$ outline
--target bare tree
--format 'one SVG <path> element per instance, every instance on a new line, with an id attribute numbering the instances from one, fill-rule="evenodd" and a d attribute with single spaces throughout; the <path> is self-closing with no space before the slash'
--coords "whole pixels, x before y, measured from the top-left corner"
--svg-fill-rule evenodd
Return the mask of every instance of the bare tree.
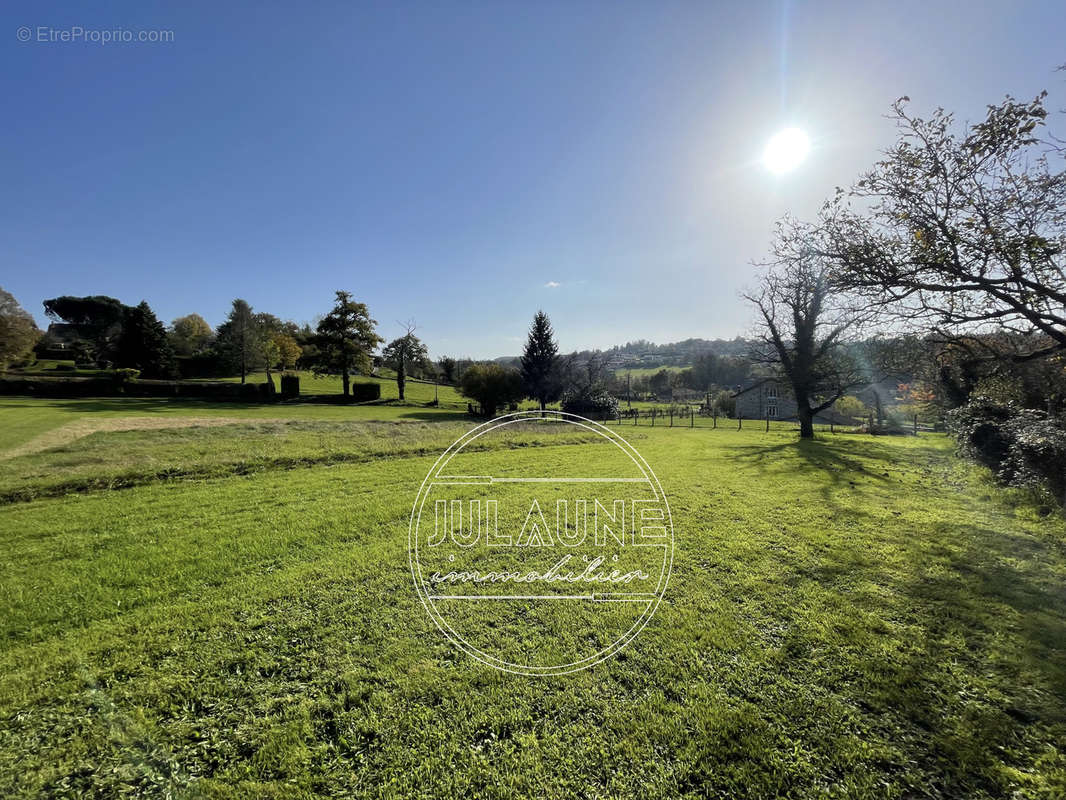
<path id="1" fill-rule="evenodd" d="M 426 345 L 415 335 L 416 325 L 412 320 L 405 323 L 399 323 L 405 330 L 404 334 L 386 345 L 382 353 L 382 361 L 388 366 L 395 370 L 399 400 L 405 400 L 405 388 L 408 372 L 413 368 L 422 366 L 428 359 L 428 353 Z"/>
<path id="2" fill-rule="evenodd" d="M 801 438 L 814 438 L 813 418 L 853 389 L 870 383 L 870 371 L 854 351 L 855 340 L 866 317 L 849 299 L 832 291 L 826 261 L 815 254 L 803 251 L 789 233 L 790 227 L 785 223 L 779 229 L 774 262 L 762 265 L 765 269 L 760 288 L 743 296 L 756 307 L 759 332 L 753 352 L 753 360 L 778 370 L 790 384 L 797 404 Z"/>

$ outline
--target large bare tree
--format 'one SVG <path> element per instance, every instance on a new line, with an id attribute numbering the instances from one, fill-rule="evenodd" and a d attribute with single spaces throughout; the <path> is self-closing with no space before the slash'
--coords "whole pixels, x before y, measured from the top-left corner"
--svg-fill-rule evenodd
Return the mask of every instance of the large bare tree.
<path id="1" fill-rule="evenodd" d="M 774 262 L 762 265 L 765 271 L 759 288 L 743 296 L 756 307 L 758 332 L 752 359 L 780 372 L 789 383 L 796 401 L 801 438 L 814 438 L 813 418 L 853 389 L 870 382 L 869 370 L 857 354 L 857 338 L 865 317 L 846 296 L 833 292 L 827 262 L 816 254 L 804 250 L 794 237 L 797 229 L 787 221 L 779 227 Z"/>

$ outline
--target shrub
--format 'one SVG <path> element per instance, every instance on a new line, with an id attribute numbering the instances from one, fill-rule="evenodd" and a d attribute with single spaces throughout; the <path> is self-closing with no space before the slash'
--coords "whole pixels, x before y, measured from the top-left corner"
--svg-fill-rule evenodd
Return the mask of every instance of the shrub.
<path id="1" fill-rule="evenodd" d="M 574 414 L 592 419 L 613 419 L 618 417 L 618 400 L 603 388 L 592 388 L 590 389 L 568 389 L 563 393 L 561 407 L 564 412 Z"/>
<path id="2" fill-rule="evenodd" d="M 1001 404 L 984 397 L 978 397 L 965 406 L 950 412 L 948 416 L 949 424 L 959 443 L 961 453 L 978 461 L 993 470 L 999 480 L 1010 486 L 1032 488 L 1051 493 L 1059 504 L 1066 506 L 1066 418 L 1052 416 L 1041 410 L 1020 408 L 1013 403 Z"/>
<path id="3" fill-rule="evenodd" d="M 290 374 L 283 374 L 280 380 L 282 397 L 289 398 L 297 397 L 300 392 L 300 380 L 298 375 Z"/>
<path id="4" fill-rule="evenodd" d="M 473 364 L 464 371 L 460 384 L 460 393 L 478 402 L 482 416 L 492 417 L 500 407 L 516 403 L 524 396 L 521 377 L 517 370 L 490 362 L 490 364 Z"/>
<path id="5" fill-rule="evenodd" d="M 351 398 L 353 402 L 369 402 L 379 400 L 381 396 L 381 384 L 374 382 L 353 382 L 350 386 Z"/>

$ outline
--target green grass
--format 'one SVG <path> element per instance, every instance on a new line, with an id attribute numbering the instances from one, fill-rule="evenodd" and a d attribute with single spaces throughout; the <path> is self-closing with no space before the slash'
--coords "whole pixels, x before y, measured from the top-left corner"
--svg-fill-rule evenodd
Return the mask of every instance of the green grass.
<path id="1" fill-rule="evenodd" d="M 641 377 L 650 377 L 664 370 L 668 372 L 680 372 L 689 367 L 673 365 L 668 366 L 631 368 L 621 368 L 614 370 L 614 374 L 621 379 L 625 379 L 626 375 L 630 375 L 634 379 Z"/>
<path id="2" fill-rule="evenodd" d="M 11 370 L 10 374 L 16 376 L 20 374 L 29 375 L 90 377 L 95 376 L 109 376 L 113 374 L 113 370 L 108 370 L 93 368 L 77 367 L 73 359 L 64 360 L 60 359 L 40 359 L 29 365 Z"/>
<path id="3" fill-rule="evenodd" d="M 435 387 L 432 382 L 417 381 L 409 378 L 405 385 L 405 400 L 415 403 L 427 403 L 433 401 L 436 395 L 439 404 L 466 407 L 467 399 L 460 396 L 454 387 L 442 384 Z M 341 376 L 331 375 L 319 375 L 306 371 L 299 371 L 301 394 L 340 394 L 344 391 Z M 398 389 L 394 374 L 386 370 L 382 377 L 361 375 L 353 376 L 351 380 L 355 383 L 377 383 L 381 385 L 381 399 L 386 400 L 398 400 Z M 266 382 L 266 373 L 252 373 L 245 378 L 249 382 Z M 274 372 L 275 385 L 279 385 L 279 373 Z M 223 379 L 232 382 L 239 382 L 239 377 Z"/>
<path id="4" fill-rule="evenodd" d="M 306 403 L 263 404 L 219 403 L 191 400 L 102 398 L 82 399 L 41 399 L 18 397 L 0 397 L 0 457 L 4 451 L 27 442 L 37 436 L 70 423 L 135 416 L 182 417 L 214 416 L 252 421 L 281 419 L 305 420 L 354 421 L 362 420 L 453 421 L 468 420 L 464 408 L 451 407 L 427 408 L 416 403 L 337 406 Z"/>
<path id="5" fill-rule="evenodd" d="M 432 625 L 413 588 L 405 550 L 411 501 L 439 449 L 470 424 L 452 418 L 373 421 L 369 409 L 299 406 L 257 408 L 153 406 L 130 402 L 5 400 L 0 401 L 2 427 L 111 414 L 233 414 L 240 425 L 167 431 L 102 432 L 1 466 L 0 482 L 23 487 L 112 475 L 140 476 L 139 486 L 0 504 L 0 629 L 0 796 L 343 797 L 1062 797 L 1066 785 L 1066 523 L 1007 502 L 977 471 L 955 460 L 945 437 L 881 439 L 848 434 L 798 444 L 791 430 L 619 428 L 655 469 L 671 503 L 677 541 L 671 585 L 655 618 L 622 654 L 578 674 L 534 679 L 496 671 L 460 653 Z M 602 462 L 603 451 L 574 438 L 517 433 L 481 454 L 490 469 L 547 462 L 556 470 Z M 293 421 L 264 422 L 282 409 Z"/>

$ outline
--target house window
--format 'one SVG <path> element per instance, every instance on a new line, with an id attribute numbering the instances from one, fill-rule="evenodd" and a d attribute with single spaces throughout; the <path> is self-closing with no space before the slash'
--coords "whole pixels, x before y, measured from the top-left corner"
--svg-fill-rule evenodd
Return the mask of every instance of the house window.
<path id="1" fill-rule="evenodd" d="M 778 391 L 776 385 L 769 385 L 767 391 L 767 397 L 770 399 L 777 399 L 778 395 Z"/>
<path id="2" fill-rule="evenodd" d="M 777 418 L 777 407 L 774 403 L 767 406 L 767 411 L 766 413 L 768 418 Z"/>

